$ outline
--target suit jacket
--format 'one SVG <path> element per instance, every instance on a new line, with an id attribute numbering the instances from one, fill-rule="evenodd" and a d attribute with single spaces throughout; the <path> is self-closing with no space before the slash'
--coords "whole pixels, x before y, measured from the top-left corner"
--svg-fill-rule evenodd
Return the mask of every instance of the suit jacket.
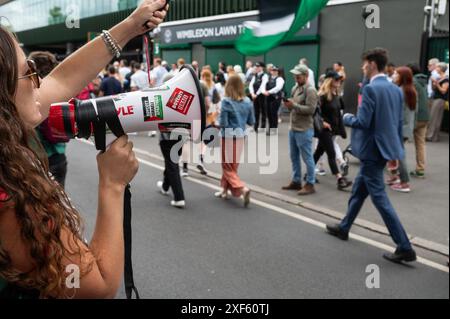
<path id="1" fill-rule="evenodd" d="M 358 111 L 356 116 L 345 116 L 344 123 L 352 129 L 352 154 L 361 160 L 396 160 L 403 159 L 405 155 L 403 140 L 403 94 L 400 88 L 388 81 L 386 77 L 382 76 L 376 78 L 369 84 L 364 87 L 362 94 L 362 104 Z"/>

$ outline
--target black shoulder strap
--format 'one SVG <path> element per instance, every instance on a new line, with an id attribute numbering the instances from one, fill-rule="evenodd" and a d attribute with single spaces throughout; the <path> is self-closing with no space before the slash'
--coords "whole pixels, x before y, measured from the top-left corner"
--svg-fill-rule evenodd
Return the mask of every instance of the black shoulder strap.
<path id="1" fill-rule="evenodd" d="M 124 279 L 126 295 L 127 299 L 132 299 L 133 292 L 135 293 L 136 299 L 140 299 L 139 292 L 135 286 L 133 274 L 132 259 L 132 227 L 131 222 L 132 218 L 131 201 L 131 196 L 130 185 L 127 185 L 125 192 L 124 203 L 124 238 L 125 258 Z"/>

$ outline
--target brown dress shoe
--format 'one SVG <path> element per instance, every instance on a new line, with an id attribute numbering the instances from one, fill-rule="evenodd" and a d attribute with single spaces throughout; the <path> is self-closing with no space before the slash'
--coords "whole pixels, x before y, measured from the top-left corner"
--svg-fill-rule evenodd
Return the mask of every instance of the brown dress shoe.
<path id="1" fill-rule="evenodd" d="M 304 188 L 298 192 L 298 195 L 302 196 L 314 194 L 316 191 L 314 185 L 308 184 L 306 184 Z"/>
<path id="2" fill-rule="evenodd" d="M 292 182 L 287 186 L 282 187 L 282 190 L 293 190 L 298 191 L 302 189 L 302 185 L 298 183 Z"/>

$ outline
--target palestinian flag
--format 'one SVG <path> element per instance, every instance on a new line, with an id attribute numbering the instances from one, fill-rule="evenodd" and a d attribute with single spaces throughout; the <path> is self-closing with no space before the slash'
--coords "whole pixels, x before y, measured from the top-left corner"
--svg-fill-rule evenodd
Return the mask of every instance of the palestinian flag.
<path id="1" fill-rule="evenodd" d="M 329 0 L 257 0 L 260 13 L 260 22 L 246 22 L 244 31 L 240 38 L 236 41 L 236 47 L 238 51 L 244 55 L 251 56 L 261 55 L 267 52 L 286 41 L 292 39 L 299 30 L 318 15 L 321 10 L 325 7 Z"/>

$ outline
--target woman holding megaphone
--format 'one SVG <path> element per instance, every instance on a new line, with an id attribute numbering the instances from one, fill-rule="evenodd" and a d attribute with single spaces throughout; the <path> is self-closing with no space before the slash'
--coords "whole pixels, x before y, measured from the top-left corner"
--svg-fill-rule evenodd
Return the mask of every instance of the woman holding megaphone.
<path id="1" fill-rule="evenodd" d="M 106 152 L 98 155 L 99 185 L 99 204 L 95 231 L 89 246 L 83 242 L 81 218 L 60 186 L 49 177 L 47 164 L 35 152 L 33 128 L 47 118 L 51 103 L 70 99 L 83 89 L 114 56 L 119 56 L 121 49 L 133 38 L 154 28 L 162 22 L 168 9 L 165 0 L 145 0 L 129 17 L 71 55 L 43 80 L 37 75 L 33 61 L 27 60 L 14 35 L 0 26 L 0 297 L 19 298 L 37 297 L 44 298 L 111 298 L 116 295 L 123 273 L 124 256 L 123 233 L 123 196 L 126 186 L 137 173 L 138 165 L 133 149 L 133 144 L 124 136 L 115 141 Z M 66 284 L 68 276 L 79 273 L 79 285 L 71 286 Z M 72 277 L 72 283 L 76 283 L 76 278 Z"/>

